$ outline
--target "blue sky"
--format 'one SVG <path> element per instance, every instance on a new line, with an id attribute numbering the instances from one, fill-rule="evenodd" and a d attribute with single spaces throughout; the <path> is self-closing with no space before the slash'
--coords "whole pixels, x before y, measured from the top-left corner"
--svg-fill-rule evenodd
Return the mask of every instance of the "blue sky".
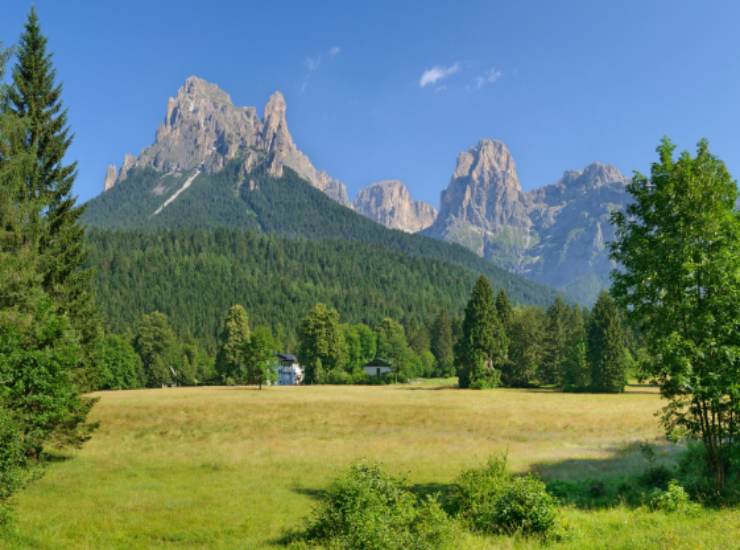
<path id="1" fill-rule="evenodd" d="M 740 170 L 740 1 L 669 1 L 365 2 L 224 2 L 154 1 L 98 2 L 35 0 L 43 29 L 49 38 L 75 138 L 69 157 L 80 162 L 75 192 L 84 200 L 100 193 L 106 164 L 119 165 L 126 151 L 137 153 L 150 143 L 165 113 L 166 101 L 191 73 L 201 76 L 228 90 L 236 104 L 257 106 L 259 113 L 271 92 L 279 88 L 287 98 L 289 126 L 298 146 L 308 154 L 317 167 L 346 182 L 352 194 L 371 181 L 386 178 L 403 179 L 416 197 L 436 203 L 454 168 L 456 155 L 485 136 L 501 139 L 510 146 L 525 190 L 556 181 L 565 169 L 580 168 L 595 160 L 611 163 L 628 173 L 648 170 L 660 137 L 667 134 L 684 150 L 704 136 L 736 176 Z M 2 7 L 0 38 L 5 45 L 16 43 L 31 1 L 11 0 Z"/>

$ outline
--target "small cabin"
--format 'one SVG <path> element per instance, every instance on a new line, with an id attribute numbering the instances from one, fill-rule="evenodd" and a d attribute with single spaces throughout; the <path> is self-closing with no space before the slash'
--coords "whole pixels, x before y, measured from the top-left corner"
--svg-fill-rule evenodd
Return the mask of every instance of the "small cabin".
<path id="1" fill-rule="evenodd" d="M 379 358 L 377 358 L 362 367 L 364 371 L 368 376 L 375 377 L 379 377 L 393 372 L 392 365 L 388 362 Z"/>
<path id="2" fill-rule="evenodd" d="M 304 368 L 299 364 L 296 355 L 285 353 L 278 353 L 277 356 L 278 364 L 276 368 L 277 374 L 277 385 L 298 385 L 302 383 L 304 375 Z"/>

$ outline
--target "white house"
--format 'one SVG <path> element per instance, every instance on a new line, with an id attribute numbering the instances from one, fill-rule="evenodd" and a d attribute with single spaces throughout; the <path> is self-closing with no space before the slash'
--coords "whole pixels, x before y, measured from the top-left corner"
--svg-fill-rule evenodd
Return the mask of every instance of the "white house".
<path id="1" fill-rule="evenodd" d="M 384 360 L 379 358 L 377 358 L 372 361 L 366 365 L 362 367 L 365 373 L 369 376 L 382 376 L 392 372 L 393 370 L 391 364 Z"/>
<path id="2" fill-rule="evenodd" d="M 282 353 L 277 354 L 278 364 L 276 368 L 277 376 L 277 385 L 297 385 L 302 383 L 304 375 L 304 368 L 299 364 L 296 356 L 292 354 Z"/>

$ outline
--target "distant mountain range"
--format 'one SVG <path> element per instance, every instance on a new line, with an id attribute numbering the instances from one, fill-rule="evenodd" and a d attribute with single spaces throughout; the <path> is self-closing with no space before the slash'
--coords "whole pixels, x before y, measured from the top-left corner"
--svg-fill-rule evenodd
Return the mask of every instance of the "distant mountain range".
<path id="1" fill-rule="evenodd" d="M 441 195 L 439 213 L 430 204 L 414 200 L 402 182 L 390 179 L 370 184 L 350 202 L 345 184 L 318 170 L 293 142 L 286 120 L 286 103 L 279 91 L 272 94 L 260 119 L 255 108 L 234 106 L 227 92 L 197 77 L 190 77 L 168 103 L 164 121 L 156 133 L 155 142 L 136 157 L 127 153 L 119 170 L 110 165 L 104 181 L 105 193 L 90 201 L 83 221 L 96 227 L 133 229 L 158 227 L 173 228 L 214 227 L 247 228 L 309 238 L 356 238 L 360 233 L 367 242 L 387 242 L 387 237 L 359 222 L 352 210 L 386 227 L 461 245 L 506 270 L 560 290 L 577 300 L 589 304 L 608 283 L 611 268 L 606 244 L 614 235 L 608 218 L 612 210 L 626 205 L 626 178 L 614 167 L 595 163 L 580 171 L 568 171 L 557 183 L 523 193 L 512 156 L 503 142 L 486 139 L 459 155 L 450 183 Z M 301 180 L 345 208 L 295 190 Z M 410 250 L 432 250 L 427 238 L 410 236 L 404 247 Z M 300 204 L 284 196 L 287 185 L 307 202 Z M 432 255 L 449 256 L 449 248 L 438 248 Z M 485 265 L 467 260 L 467 268 Z"/>

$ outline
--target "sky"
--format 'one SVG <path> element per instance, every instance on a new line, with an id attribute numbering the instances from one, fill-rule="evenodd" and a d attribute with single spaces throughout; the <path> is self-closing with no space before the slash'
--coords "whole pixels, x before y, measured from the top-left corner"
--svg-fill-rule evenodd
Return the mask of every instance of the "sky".
<path id="1" fill-rule="evenodd" d="M 167 100 L 191 74 L 200 76 L 226 89 L 236 104 L 256 106 L 260 114 L 270 94 L 278 88 L 286 96 L 288 124 L 295 141 L 318 168 L 347 183 L 351 196 L 370 182 L 391 178 L 403 180 L 414 197 L 438 205 L 440 191 L 448 184 L 458 154 L 486 136 L 504 141 L 512 152 L 524 190 L 555 182 L 566 169 L 581 169 L 594 160 L 613 164 L 625 173 L 648 172 L 661 136 L 669 136 L 680 148 L 693 150 L 700 137 L 709 139 L 711 148 L 737 176 L 740 166 L 740 2 L 729 1 L 490 1 L 256 2 L 133 0 L 122 2 L 35 0 L 4 0 L 0 22 L 0 40 L 7 47 L 17 42 L 30 5 L 35 5 L 54 60 L 74 139 L 68 158 L 79 163 L 74 191 L 84 201 L 100 193 L 107 164 L 120 165 L 126 152 L 138 153 L 152 142 L 165 113 Z"/>

